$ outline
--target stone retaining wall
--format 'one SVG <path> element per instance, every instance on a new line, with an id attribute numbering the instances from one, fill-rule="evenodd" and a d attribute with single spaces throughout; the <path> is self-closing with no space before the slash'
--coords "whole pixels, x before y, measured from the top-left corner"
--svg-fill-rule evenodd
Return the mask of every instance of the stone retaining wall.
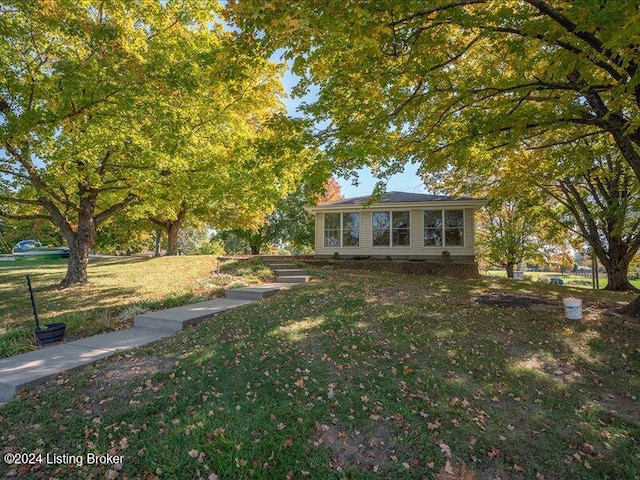
<path id="1" fill-rule="evenodd" d="M 447 277 L 465 279 L 475 279 L 480 277 L 477 263 L 434 262 L 430 261 L 372 260 L 333 260 L 317 259 L 309 260 L 301 260 L 312 266 L 318 266 L 331 265 L 335 268 L 350 269 L 358 269 L 374 271 L 391 271 L 401 273 L 423 274 L 443 277 Z"/>

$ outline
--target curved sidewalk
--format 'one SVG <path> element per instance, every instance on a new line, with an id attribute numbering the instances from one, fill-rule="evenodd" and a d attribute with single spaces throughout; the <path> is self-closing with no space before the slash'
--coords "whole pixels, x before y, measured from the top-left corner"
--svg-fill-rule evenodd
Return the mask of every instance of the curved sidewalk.
<path id="1" fill-rule="evenodd" d="M 74 341 L 54 345 L 0 360 L 0 404 L 8 401 L 21 391 L 45 382 L 63 372 L 78 368 L 121 352 L 145 345 L 166 337 L 218 314 L 271 296 L 281 290 L 289 288 L 295 284 L 286 280 L 283 282 L 233 289 L 224 292 L 226 297 L 139 315 L 134 318 L 134 328 L 102 334 Z"/>

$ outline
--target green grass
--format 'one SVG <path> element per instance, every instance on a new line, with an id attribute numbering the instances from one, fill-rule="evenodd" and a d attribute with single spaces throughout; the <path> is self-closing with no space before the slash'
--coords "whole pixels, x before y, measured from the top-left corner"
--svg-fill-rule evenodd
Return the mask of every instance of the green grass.
<path id="1" fill-rule="evenodd" d="M 637 322 L 606 314 L 608 310 L 632 299 L 632 295 L 491 278 L 463 281 L 408 275 L 322 270 L 323 279 L 218 316 L 199 326 L 152 345 L 67 374 L 0 407 L 0 440 L 6 452 L 87 454 L 111 452 L 125 457 L 120 470 L 114 467 L 32 466 L 12 468 L 0 462 L 0 476 L 11 474 L 27 477 L 93 478 L 186 478 L 209 478 L 214 473 L 223 478 L 432 478 L 447 471 L 476 473 L 477 478 L 618 479 L 640 476 L 640 409 L 637 396 L 640 391 L 640 328 Z M 488 294 L 536 297 L 547 302 L 530 309 L 500 307 L 478 303 L 477 297 Z M 565 320 L 561 299 L 568 294 L 584 300 L 584 320 Z"/>
<path id="2" fill-rule="evenodd" d="M 564 274 L 552 272 L 544 272 L 524 271 L 525 280 L 537 282 L 547 282 L 551 278 L 558 278 L 562 279 L 565 285 L 573 287 L 592 289 L 592 281 L 591 276 L 582 276 L 570 274 Z M 483 273 L 488 276 L 506 277 L 506 272 L 503 268 L 502 270 L 489 270 Z M 605 273 L 599 273 L 599 285 L 600 289 L 604 289 L 608 283 L 607 278 Z M 640 290 L 640 279 L 632 279 L 630 283 Z"/>
<path id="3" fill-rule="evenodd" d="M 67 337 L 73 339 L 131 326 L 134 314 L 166 308 L 220 296 L 225 288 L 261 282 L 269 278 L 261 261 L 237 262 L 221 265 L 224 274 L 216 274 L 218 265 L 215 256 L 181 256 L 176 257 L 142 258 L 126 258 L 99 260 L 92 260 L 88 269 L 89 285 L 60 290 L 58 284 L 65 274 L 67 261 L 63 259 L 26 259 L 10 263 L 0 262 L 0 358 L 34 349 L 33 334 L 34 322 L 25 277 L 26 273 L 31 276 L 41 323 L 67 322 Z"/>

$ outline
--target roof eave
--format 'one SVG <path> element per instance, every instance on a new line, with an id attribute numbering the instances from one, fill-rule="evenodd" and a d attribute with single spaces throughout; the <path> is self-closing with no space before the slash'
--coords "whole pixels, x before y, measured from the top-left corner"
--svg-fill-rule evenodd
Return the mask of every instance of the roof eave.
<path id="1" fill-rule="evenodd" d="M 459 200 L 437 200 L 426 202 L 412 202 L 390 203 L 374 203 L 368 206 L 343 204 L 337 205 L 320 205 L 313 207 L 304 208 L 311 213 L 351 210 L 379 209 L 398 208 L 429 208 L 446 206 L 471 207 L 478 209 L 487 204 L 487 199 L 461 199 Z"/>

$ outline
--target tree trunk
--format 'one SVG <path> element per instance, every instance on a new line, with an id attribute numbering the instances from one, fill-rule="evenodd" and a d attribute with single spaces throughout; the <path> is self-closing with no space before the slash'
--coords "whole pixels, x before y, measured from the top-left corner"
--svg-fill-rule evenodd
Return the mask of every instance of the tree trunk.
<path id="1" fill-rule="evenodd" d="M 186 216 L 186 211 L 181 210 L 178 214 L 175 220 L 170 220 L 165 222 L 165 227 L 167 231 L 168 240 L 168 244 L 167 251 L 166 255 L 171 256 L 178 255 L 178 236 L 181 228 Z"/>
<path id="2" fill-rule="evenodd" d="M 154 256 L 156 257 L 160 256 L 160 251 L 162 234 L 162 230 L 158 228 L 157 230 L 156 228 L 156 233 L 154 247 Z"/>
<path id="3" fill-rule="evenodd" d="M 167 229 L 168 240 L 168 244 L 167 251 L 166 255 L 171 256 L 178 255 L 178 241 L 179 225 L 176 220 L 172 222 L 169 222 Z"/>
<path id="4" fill-rule="evenodd" d="M 90 251 L 94 243 L 96 234 L 96 227 L 94 218 L 95 202 L 95 197 L 89 195 L 81 199 L 77 226 L 69 231 L 65 235 L 70 251 L 68 266 L 66 275 L 60 284 L 60 288 L 66 288 L 73 285 L 83 284 L 87 284 L 87 269 Z"/>
<path id="5" fill-rule="evenodd" d="M 68 266 L 66 275 L 60 284 L 60 287 L 65 288 L 69 287 L 73 285 L 85 284 L 88 282 L 87 277 L 87 269 L 91 247 L 94 243 L 86 238 L 88 237 L 80 238 L 77 234 L 75 240 L 69 243 L 70 252 Z"/>
<path id="6" fill-rule="evenodd" d="M 260 253 L 260 245 L 250 245 L 251 253 L 251 255 L 259 255 Z"/>
<path id="7" fill-rule="evenodd" d="M 604 289 L 612 291 L 639 291 L 628 281 L 628 264 L 626 265 L 622 265 L 606 266 L 607 277 L 608 283 Z"/>
<path id="8" fill-rule="evenodd" d="M 513 278 L 514 274 L 514 270 L 515 264 L 510 262 L 509 261 L 506 265 L 506 269 L 507 277 L 509 278 Z"/>
<path id="9" fill-rule="evenodd" d="M 618 236 L 612 236 L 609 240 L 609 248 L 606 255 L 600 254 L 598 249 L 598 258 L 606 270 L 608 283 L 604 289 L 611 291 L 639 291 L 628 281 L 628 276 L 629 264 L 632 257 L 629 253 L 629 246 Z"/>

